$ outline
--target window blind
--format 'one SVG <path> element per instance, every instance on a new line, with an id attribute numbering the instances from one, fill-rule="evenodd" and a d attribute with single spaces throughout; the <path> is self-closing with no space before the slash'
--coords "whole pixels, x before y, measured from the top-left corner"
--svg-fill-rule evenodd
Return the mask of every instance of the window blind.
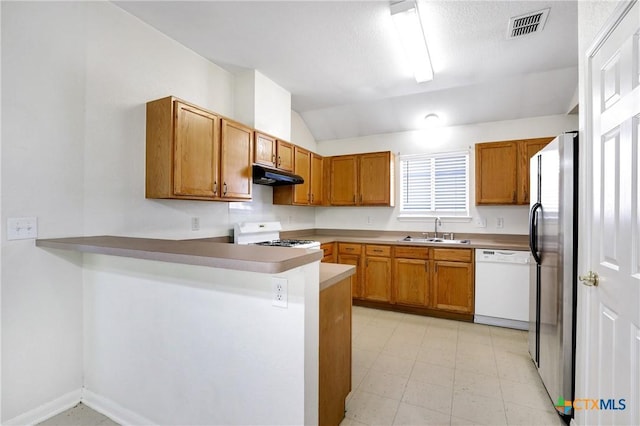
<path id="1" fill-rule="evenodd" d="M 455 152 L 457 153 L 427 154 L 404 156 L 400 158 L 400 204 L 401 213 L 412 214 L 433 214 L 448 213 L 456 215 L 468 215 L 468 166 L 469 156 L 468 152 Z"/>

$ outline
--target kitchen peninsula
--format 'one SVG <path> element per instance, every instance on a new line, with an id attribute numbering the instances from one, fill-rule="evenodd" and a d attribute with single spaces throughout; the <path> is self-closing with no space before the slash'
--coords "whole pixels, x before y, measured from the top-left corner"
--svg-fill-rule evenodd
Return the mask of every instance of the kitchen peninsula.
<path id="1" fill-rule="evenodd" d="M 347 265 L 320 265 L 322 250 L 248 246 L 202 241 L 182 241 L 102 236 L 37 240 L 36 245 L 41 248 L 83 251 L 84 375 L 83 400 L 90 405 L 108 408 L 115 420 L 127 423 L 172 424 L 317 424 L 322 417 L 323 349 L 323 297 L 326 291 L 339 288 L 347 290 L 330 295 L 345 298 L 348 315 L 331 312 L 344 320 L 342 339 L 348 336 L 346 359 L 350 370 L 350 277 L 355 269 Z M 286 285 L 286 308 L 274 306 L 272 292 L 275 281 Z"/>

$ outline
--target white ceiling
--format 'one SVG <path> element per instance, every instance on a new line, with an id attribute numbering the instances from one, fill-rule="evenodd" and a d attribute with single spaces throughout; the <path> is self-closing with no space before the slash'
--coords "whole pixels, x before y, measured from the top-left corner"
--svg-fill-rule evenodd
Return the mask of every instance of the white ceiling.
<path id="1" fill-rule="evenodd" d="M 406 61 L 391 19 L 388 1 L 123 1 L 116 4 L 174 39 L 229 71 L 255 69 L 292 93 L 292 108 L 301 114 L 317 141 L 417 129 L 421 126 L 421 118 L 432 111 L 441 116 L 445 125 L 459 125 L 566 113 L 572 108 L 578 80 L 577 1 L 419 1 L 420 8 L 435 73 L 433 82 L 416 83 Z M 506 39 L 509 18 L 547 8 L 551 9 L 543 31 L 516 39 Z"/>

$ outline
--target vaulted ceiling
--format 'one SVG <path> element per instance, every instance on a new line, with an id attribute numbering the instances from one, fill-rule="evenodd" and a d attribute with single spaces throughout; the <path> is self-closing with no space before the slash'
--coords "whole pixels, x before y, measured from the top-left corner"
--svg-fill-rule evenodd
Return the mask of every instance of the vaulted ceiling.
<path id="1" fill-rule="evenodd" d="M 437 113 L 446 125 L 459 125 L 566 113 L 574 106 L 578 80 L 577 1 L 418 1 L 435 74 L 431 82 L 416 83 L 406 60 L 392 21 L 388 1 L 268 1 L 123 1 L 116 4 L 206 58 L 232 72 L 254 68 L 293 94 L 291 107 L 302 116 L 317 141 L 417 129 L 423 126 L 423 117 L 430 113 Z M 548 18 L 542 31 L 514 39 L 507 38 L 509 18 L 550 7 Z"/>

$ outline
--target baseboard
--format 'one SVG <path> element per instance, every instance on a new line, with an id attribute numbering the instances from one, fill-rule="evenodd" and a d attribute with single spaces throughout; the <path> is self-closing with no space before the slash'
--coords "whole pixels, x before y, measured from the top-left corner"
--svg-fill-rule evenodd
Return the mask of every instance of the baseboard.
<path id="1" fill-rule="evenodd" d="M 27 412 L 13 418 L 3 423 L 6 426 L 16 426 L 33 425 L 52 417 L 76 405 L 81 401 L 83 392 L 82 389 L 77 389 Z"/>
<path id="2" fill-rule="evenodd" d="M 479 315 L 474 315 L 474 321 L 475 323 L 516 329 L 527 331 L 529 328 L 529 323 L 524 321 L 515 320 Z"/>
<path id="3" fill-rule="evenodd" d="M 109 399 L 83 388 L 82 399 L 83 404 L 108 417 L 121 425 L 149 425 L 156 423 L 130 410 Z"/>

